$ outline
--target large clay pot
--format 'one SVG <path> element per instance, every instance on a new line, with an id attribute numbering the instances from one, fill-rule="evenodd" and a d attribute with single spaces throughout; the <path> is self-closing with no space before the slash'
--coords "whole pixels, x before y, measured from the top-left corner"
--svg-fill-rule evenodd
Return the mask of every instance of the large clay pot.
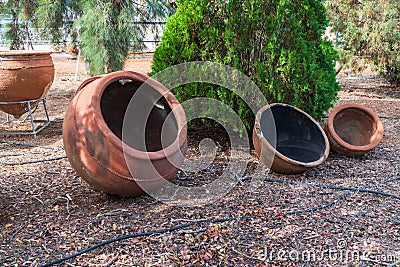
<path id="1" fill-rule="evenodd" d="M 124 196 L 130 196 L 139 195 L 144 193 L 143 187 L 156 189 L 161 187 L 167 180 L 171 180 L 177 172 L 179 163 L 183 162 L 186 149 L 186 119 L 184 111 L 172 93 L 159 83 L 153 82 L 150 87 L 146 88 L 149 96 L 161 97 L 159 102 L 166 108 L 160 113 L 155 105 L 153 108 L 145 128 L 145 135 L 146 147 L 141 147 L 136 143 L 144 129 L 132 129 L 132 131 L 124 132 L 123 127 L 125 113 L 132 97 L 140 86 L 149 78 L 142 74 L 124 71 L 120 71 L 102 76 L 90 78 L 79 87 L 67 111 L 63 125 L 63 138 L 65 151 L 72 166 L 83 179 L 97 189 L 108 193 Z M 161 145 L 161 129 L 164 123 L 169 124 L 166 120 L 168 114 L 173 117 L 173 123 L 167 126 L 175 133 L 175 137 L 165 149 Z M 145 172 L 149 168 L 154 168 L 158 175 L 141 176 L 135 177 L 135 170 Z M 174 162 L 170 162 L 170 158 L 174 158 Z"/>
<path id="2" fill-rule="evenodd" d="M 15 102 L 39 99 L 39 98 L 44 97 L 53 82 L 54 76 L 54 65 L 51 56 L 50 57 L 51 52 L 35 51 L 27 51 L 9 50 L 7 51 L 0 51 L 0 102 Z M 28 110 L 27 104 L 4 104 L 0 106 L 0 110 L 1 110 L 18 118 Z M 32 103 L 32 109 L 36 104 L 38 103 Z"/>
<path id="3" fill-rule="evenodd" d="M 367 107 L 357 104 L 343 104 L 333 108 L 329 115 L 325 129 L 332 148 L 337 153 L 349 156 L 358 156 L 367 153 L 378 145 L 381 141 L 383 137 L 384 131 L 383 125 L 377 114 Z"/>
<path id="4" fill-rule="evenodd" d="M 309 115 L 303 111 L 295 107 L 285 104 L 275 103 L 264 107 L 260 109 L 256 116 L 253 132 L 253 142 L 255 150 L 261 161 L 267 164 L 272 161 L 271 169 L 276 172 L 280 173 L 289 174 L 302 172 L 319 165 L 325 161 L 329 154 L 329 145 L 328 140 L 321 126 Z"/>

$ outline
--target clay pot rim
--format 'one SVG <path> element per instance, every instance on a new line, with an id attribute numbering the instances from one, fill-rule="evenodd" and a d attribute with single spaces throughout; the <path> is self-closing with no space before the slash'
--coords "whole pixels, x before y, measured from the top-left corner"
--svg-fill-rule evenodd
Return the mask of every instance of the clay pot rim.
<path id="1" fill-rule="evenodd" d="M 105 75 L 92 77 L 82 83 L 77 92 L 83 89 L 87 85 L 92 82 L 97 82 L 101 86 L 94 86 L 98 92 L 92 99 L 91 103 L 93 108 L 94 118 L 100 129 L 103 129 L 104 133 L 108 136 L 111 143 L 124 152 L 126 156 L 147 160 L 157 160 L 172 156 L 184 146 L 186 141 L 185 137 L 187 133 L 186 116 L 184 111 L 178 100 L 176 98 L 171 92 L 160 83 L 150 77 L 146 76 L 146 75 L 131 71 L 118 71 Z M 106 123 L 101 113 L 100 100 L 106 87 L 112 83 L 122 79 L 128 79 L 137 80 L 141 82 L 148 82 L 152 87 L 156 88 L 167 101 L 168 102 L 177 121 L 178 130 L 181 129 L 176 139 L 167 147 L 162 150 L 152 152 L 148 152 L 136 149 L 124 144 L 110 129 Z"/>
<path id="2" fill-rule="evenodd" d="M 36 56 L 45 55 L 49 55 L 53 53 L 52 51 L 45 51 L 27 50 L 0 50 L 0 57 L 11 57 L 16 56 L 14 57 L 27 56 Z"/>
<path id="3" fill-rule="evenodd" d="M 382 123 L 380 119 L 376 113 L 369 108 L 365 106 L 359 104 L 353 103 L 344 104 L 337 106 L 333 107 L 328 117 L 327 126 L 329 132 L 334 140 L 341 146 L 348 150 L 352 151 L 363 152 L 367 152 L 371 150 L 375 147 L 382 141 L 384 132 L 384 128 Z M 372 136 L 375 136 L 374 141 L 367 145 L 359 146 L 348 143 L 341 138 L 335 131 L 333 123 L 334 119 L 339 113 L 346 109 L 358 109 L 364 112 L 370 116 L 376 123 L 376 129 Z"/>
<path id="4" fill-rule="evenodd" d="M 272 103 L 263 107 L 257 112 L 256 117 L 256 122 L 260 123 L 260 119 L 263 112 L 275 106 L 279 106 L 292 108 L 299 112 L 303 114 L 310 119 L 313 124 L 316 125 L 323 137 L 326 145 L 324 155 L 316 161 L 310 162 L 303 162 L 292 159 L 284 155 L 277 150 L 268 142 L 263 135 L 261 139 L 262 144 L 266 145 L 269 149 L 275 153 L 275 157 L 277 156 L 283 160 L 293 165 L 302 167 L 306 168 L 310 168 L 315 167 L 323 163 L 327 159 L 329 155 L 330 147 L 328 139 L 323 129 L 318 122 L 307 113 L 300 109 L 294 106 L 288 104 L 282 103 Z"/>

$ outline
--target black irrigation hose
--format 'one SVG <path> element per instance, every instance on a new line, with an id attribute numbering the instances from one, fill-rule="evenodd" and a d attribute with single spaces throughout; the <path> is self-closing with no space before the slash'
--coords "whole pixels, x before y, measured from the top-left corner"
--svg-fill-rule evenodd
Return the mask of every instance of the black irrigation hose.
<path id="1" fill-rule="evenodd" d="M 163 233 L 170 232 L 189 227 L 190 226 L 204 222 L 213 223 L 219 223 L 228 221 L 237 220 L 237 218 L 224 218 L 226 219 L 212 220 L 204 220 L 196 221 L 168 228 L 150 232 L 140 233 L 124 236 L 102 242 L 79 252 L 56 261 L 51 262 L 41 266 L 42 267 L 51 266 L 83 254 L 102 246 L 125 239 Z M 361 188 L 338 186 L 334 185 L 305 183 L 288 181 L 279 179 L 264 178 L 260 180 L 267 182 L 294 185 L 300 185 L 310 187 L 325 188 L 330 189 L 374 194 L 397 199 L 400 200 L 400 196 L 380 191 L 370 190 L 365 187 Z M 340 195 L 332 202 L 312 208 L 288 212 L 283 213 L 286 215 L 294 215 L 302 213 L 312 212 L 331 207 L 338 201 L 346 197 L 351 192 L 347 192 Z M 0 165 L 4 165 L 8 166 L 38 163 L 50 161 L 54 161 L 67 158 L 65 155 L 60 157 L 50 158 L 46 159 L 22 162 L 0 162 Z M 64 150 L 45 146 L 40 146 L 32 144 L 17 143 L 0 140 L 0 143 L 28 147 L 37 147 L 52 150 Z M 400 180 L 400 176 L 395 178 L 381 182 L 384 183 Z M 397 265 L 397 262 L 393 264 Z"/>
<path id="2" fill-rule="evenodd" d="M 342 194 L 341 194 L 333 201 L 326 204 L 311 208 L 307 209 L 298 210 L 296 211 L 286 212 L 283 214 L 288 215 L 296 215 L 296 214 L 312 212 L 323 209 L 328 208 L 334 205 L 337 201 L 341 200 L 351 194 L 351 192 L 346 192 Z M 381 182 L 381 184 L 387 183 L 400 180 L 400 177 L 397 177 Z M 364 189 L 370 186 L 371 185 L 368 185 L 361 188 L 359 189 Z M 279 180 L 279 183 L 281 183 L 281 180 Z"/>
<path id="3" fill-rule="evenodd" d="M 100 247 L 111 243 L 123 240 L 137 237 L 148 236 L 156 234 L 161 234 L 178 230 L 202 223 L 208 223 L 212 224 L 221 223 L 229 221 L 237 221 L 240 219 L 233 217 L 227 217 L 229 218 L 218 219 L 200 220 L 191 222 L 184 224 L 179 225 L 164 229 L 161 229 L 154 231 L 139 233 L 123 236 L 105 241 L 97 244 L 91 247 L 71 255 L 49 263 L 39 266 L 42 267 L 46 267 L 54 265 L 76 257 Z M 263 178 L 262 180 L 267 182 L 284 184 L 297 185 L 301 185 L 311 187 L 315 187 L 349 191 L 356 192 L 362 192 L 380 195 L 397 199 L 400 199 L 400 196 L 394 195 L 387 193 L 379 191 L 370 190 L 363 188 L 358 188 L 339 186 L 334 186 L 322 184 L 317 184 L 303 183 L 288 181 L 277 179 Z M 285 215 L 293 215 L 308 212 L 312 212 L 321 209 L 330 207 L 334 205 L 336 201 L 344 198 L 351 193 L 347 192 L 342 194 L 334 201 L 327 204 L 309 209 L 301 210 L 290 212 L 286 212 Z M 400 177 L 396 177 L 382 182 L 383 183 L 387 183 L 392 181 L 396 181 L 400 180 Z M 400 262 L 396 262 L 390 266 L 400 264 Z M 250 218 L 247 216 L 243 218 Z"/>
<path id="4" fill-rule="evenodd" d="M 67 158 L 66 156 L 62 156 L 58 157 L 50 158 L 40 160 L 36 160 L 20 162 L 6 162 L 0 161 L 0 165 L 7 166 L 23 165 L 30 164 L 46 162 L 51 161 L 55 161 Z M 64 151 L 64 149 L 62 148 L 55 148 L 46 146 L 42 146 L 33 144 L 20 143 L 16 142 L 8 142 L 4 140 L 0 140 L 1 145 L 2 144 L 18 146 L 27 147 L 37 148 L 41 148 L 54 151 Z M 12 156 L 14 157 L 22 155 L 20 154 L 12 154 L 8 155 L 1 155 L 2 157 L 7 156 Z"/>
<path id="5" fill-rule="evenodd" d="M 282 180 L 278 179 L 264 178 L 261 180 L 273 183 L 277 183 L 295 185 L 301 185 L 309 187 L 313 187 L 322 188 L 332 189 L 346 191 L 358 192 L 374 194 L 383 196 L 393 198 L 400 200 L 400 196 L 398 195 L 394 195 L 389 193 L 362 188 L 348 187 L 332 185 L 322 184 L 315 184 L 296 182 Z M 384 182 L 386 182 L 400 180 L 400 177 L 397 177 Z"/>
<path id="6" fill-rule="evenodd" d="M 315 211 L 320 210 L 331 207 L 332 206 L 338 201 L 342 199 L 343 199 L 350 194 L 350 192 L 346 192 L 346 193 L 341 194 L 333 201 L 326 204 L 311 208 L 287 212 L 283 213 L 286 215 L 296 215 L 302 213 L 314 212 Z"/>
<path id="7" fill-rule="evenodd" d="M 222 218 L 224 219 L 201 220 L 191 222 L 175 226 L 169 228 L 156 230 L 154 231 L 139 233 L 123 236 L 116 238 L 108 240 L 81 251 L 77 252 L 77 253 L 60 259 L 40 266 L 41 267 L 46 267 L 54 265 L 76 257 L 95 249 L 102 246 L 115 242 L 127 239 L 138 237 L 148 236 L 157 234 L 161 234 L 171 232 L 190 227 L 191 226 L 203 223 L 217 224 L 229 221 L 236 221 L 238 218 Z"/>
<path id="8" fill-rule="evenodd" d="M 0 140 L 1 145 L 2 144 L 18 146 L 26 147 L 41 148 L 51 150 L 57 150 L 62 151 L 65 149 L 61 148 L 55 148 L 47 146 L 44 146 L 26 143 L 13 142 L 9 142 L 4 140 Z"/>
<path id="9" fill-rule="evenodd" d="M 36 160 L 21 162 L 4 162 L 0 161 L 0 165 L 7 166 L 23 165 L 30 164 L 46 162 L 51 161 L 55 161 L 67 158 L 66 156 L 59 156 L 61 157 L 47 158 L 49 159 Z"/>

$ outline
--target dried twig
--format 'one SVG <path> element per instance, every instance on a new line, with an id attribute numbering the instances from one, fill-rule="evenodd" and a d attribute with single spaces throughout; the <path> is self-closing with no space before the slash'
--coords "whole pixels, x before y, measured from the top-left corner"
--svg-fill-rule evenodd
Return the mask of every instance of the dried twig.
<path id="1" fill-rule="evenodd" d="M 11 242 L 20 231 L 25 228 L 28 223 L 29 222 L 26 222 L 16 230 L 14 232 L 10 238 L 9 237 L 8 244 L 12 243 Z"/>
<path id="2" fill-rule="evenodd" d="M 304 240 L 308 240 L 316 238 L 322 236 L 318 234 L 310 236 L 301 238 Z"/>
<path id="3" fill-rule="evenodd" d="M 43 243 L 42 245 L 43 249 L 49 254 L 51 253 Z"/>
<path id="4" fill-rule="evenodd" d="M 32 198 L 36 200 L 42 204 L 43 206 L 44 204 L 44 202 L 42 200 L 35 196 L 32 196 Z"/>
<path id="5" fill-rule="evenodd" d="M 66 200 L 66 209 L 68 214 L 72 216 L 78 216 L 78 214 L 72 213 L 70 212 L 69 205 L 70 201 L 72 200 L 70 196 L 68 194 L 64 197 L 65 196 L 58 196 L 57 198 Z"/>
<path id="6" fill-rule="evenodd" d="M 126 209 L 117 209 L 109 211 L 108 212 L 96 215 L 96 217 L 107 216 L 116 216 L 122 213 L 123 212 L 128 212 L 128 210 Z"/>
<path id="7" fill-rule="evenodd" d="M 178 218 L 176 219 L 171 219 L 171 223 L 182 222 L 200 222 L 205 220 L 193 219 Z"/>
<path id="8" fill-rule="evenodd" d="M 181 235 L 187 235 L 185 234 L 191 235 L 204 232 L 209 228 L 199 228 L 198 230 L 190 231 L 182 231 L 177 233 Z"/>
<path id="9" fill-rule="evenodd" d="M 262 260 L 258 258 L 244 253 L 239 251 L 232 247 L 232 249 L 231 247 L 232 251 L 240 255 L 253 260 L 262 261 Z"/>
<path id="10" fill-rule="evenodd" d="M 109 267 L 113 265 L 117 260 L 119 256 L 118 252 L 117 255 L 109 260 L 105 265 L 104 263 L 104 267 Z"/>

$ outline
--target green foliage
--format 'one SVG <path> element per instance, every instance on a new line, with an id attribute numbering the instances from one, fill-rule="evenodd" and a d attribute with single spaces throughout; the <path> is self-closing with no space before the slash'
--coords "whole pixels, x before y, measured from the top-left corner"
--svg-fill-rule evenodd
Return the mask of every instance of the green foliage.
<path id="1" fill-rule="evenodd" d="M 72 22 L 70 21 L 75 15 L 75 11 L 79 9 L 76 4 L 77 0 L 38 0 L 34 1 L 30 0 L 7 0 L 0 7 L 0 14 L 7 14 L 12 16 L 12 22 L 7 26 L 9 29 L 6 36 L 9 41 L 10 39 L 10 49 L 24 49 L 23 39 L 30 41 L 29 28 L 32 27 L 40 28 L 42 32 L 41 33 L 43 38 L 49 38 L 53 44 L 57 44 L 63 42 L 61 32 L 67 30 L 67 34 L 72 34 Z M 71 8 L 72 7 L 76 8 L 76 10 Z"/>
<path id="2" fill-rule="evenodd" d="M 59 44 L 64 42 L 62 32 L 61 34 L 61 29 L 68 31 L 63 34 L 69 34 L 73 35 L 74 28 L 73 25 L 73 20 L 82 13 L 79 4 L 80 0 L 36 0 L 37 4 L 34 15 L 32 18 L 36 27 L 42 29 L 41 33 L 43 38 L 49 38 L 52 44 Z"/>
<path id="3" fill-rule="evenodd" d="M 82 30 L 81 43 L 84 53 L 88 59 L 90 72 L 96 74 L 100 74 L 115 70 L 121 70 L 123 67 L 124 59 L 130 47 L 130 29 L 129 20 L 124 21 L 121 17 L 126 13 L 123 6 L 115 7 L 108 1 L 93 1 L 81 21 Z"/>
<path id="4" fill-rule="evenodd" d="M 65 32 L 75 40 L 81 37 L 81 47 L 89 65 L 90 74 L 95 75 L 123 69 L 124 60 L 129 50 L 133 47 L 138 47 L 143 38 L 143 33 L 147 25 L 134 24 L 135 20 L 143 22 L 155 20 L 161 20 L 172 13 L 173 9 L 169 6 L 166 0 L 159 1 L 155 0 L 140 1 L 124 0 L 38 0 L 8 0 L 5 5 L 1 2 L 0 14 L 15 14 L 16 20 L 8 38 L 17 45 L 11 45 L 14 50 L 20 48 L 17 44 L 21 42 L 19 26 L 23 25 L 18 20 L 20 12 L 25 14 L 25 20 L 24 29 L 27 29 L 29 23 L 41 29 L 43 37 L 49 37 L 53 45 L 65 42 L 64 38 Z M 26 12 L 28 6 L 30 12 Z M 15 7 L 10 4 L 15 3 Z"/>
<path id="5" fill-rule="evenodd" d="M 7 30 L 5 36 L 7 39 L 11 40 L 9 47 L 10 49 L 14 49 L 17 50 L 24 47 L 23 41 L 25 36 L 22 28 L 18 18 L 18 13 L 13 10 L 11 10 L 12 22 L 6 26 Z"/>
<path id="6" fill-rule="evenodd" d="M 295 1 L 291 0 L 232 0 L 228 1 L 220 0 L 209 1 L 203 0 L 183 0 L 178 3 L 177 13 L 169 18 L 160 44 L 155 51 L 151 75 L 179 63 L 194 61 L 212 61 L 229 65 L 245 73 L 257 84 L 269 102 L 284 102 L 297 106 L 315 117 L 319 117 L 330 108 L 340 89 L 334 69 L 333 62 L 337 55 L 331 43 L 323 40 L 322 36 L 328 24 L 325 8 L 318 0 Z M 254 118 L 247 105 L 237 96 L 223 88 L 207 85 L 192 84 L 174 91 L 180 101 L 201 96 L 211 96 L 222 101 L 238 112 L 246 126 L 250 129 Z"/>
<path id="7" fill-rule="evenodd" d="M 88 61 L 90 73 L 96 75 L 123 69 L 124 60 L 132 46 L 138 47 L 143 38 L 144 26 L 139 24 L 132 25 L 134 18 L 140 21 L 148 21 L 158 19 L 170 13 L 169 9 L 165 1 L 158 1 L 148 0 L 144 6 L 134 1 L 128 0 L 115 1 L 101 0 L 97 1 L 93 0 L 86 0 L 83 6 L 84 15 L 78 22 L 81 27 L 81 45 L 84 53 Z"/>
<path id="8" fill-rule="evenodd" d="M 0 3 L 0 14 L 10 15 L 13 21 L 5 27 L 7 28 L 6 34 L 6 38 L 10 40 L 10 49 L 24 49 L 24 40 L 29 39 L 28 28 L 29 22 L 29 18 L 32 14 L 34 9 L 34 4 L 27 0 L 9 0 Z"/>
<path id="9" fill-rule="evenodd" d="M 348 0 L 327 0 L 325 3 L 334 30 L 340 33 L 343 43 L 339 44 L 339 49 L 341 62 L 356 71 L 361 70 L 365 63 L 371 63 L 373 67 L 390 80 L 400 82 L 400 1 L 396 0 L 375 1 L 371 0 L 358 1 Z"/>

